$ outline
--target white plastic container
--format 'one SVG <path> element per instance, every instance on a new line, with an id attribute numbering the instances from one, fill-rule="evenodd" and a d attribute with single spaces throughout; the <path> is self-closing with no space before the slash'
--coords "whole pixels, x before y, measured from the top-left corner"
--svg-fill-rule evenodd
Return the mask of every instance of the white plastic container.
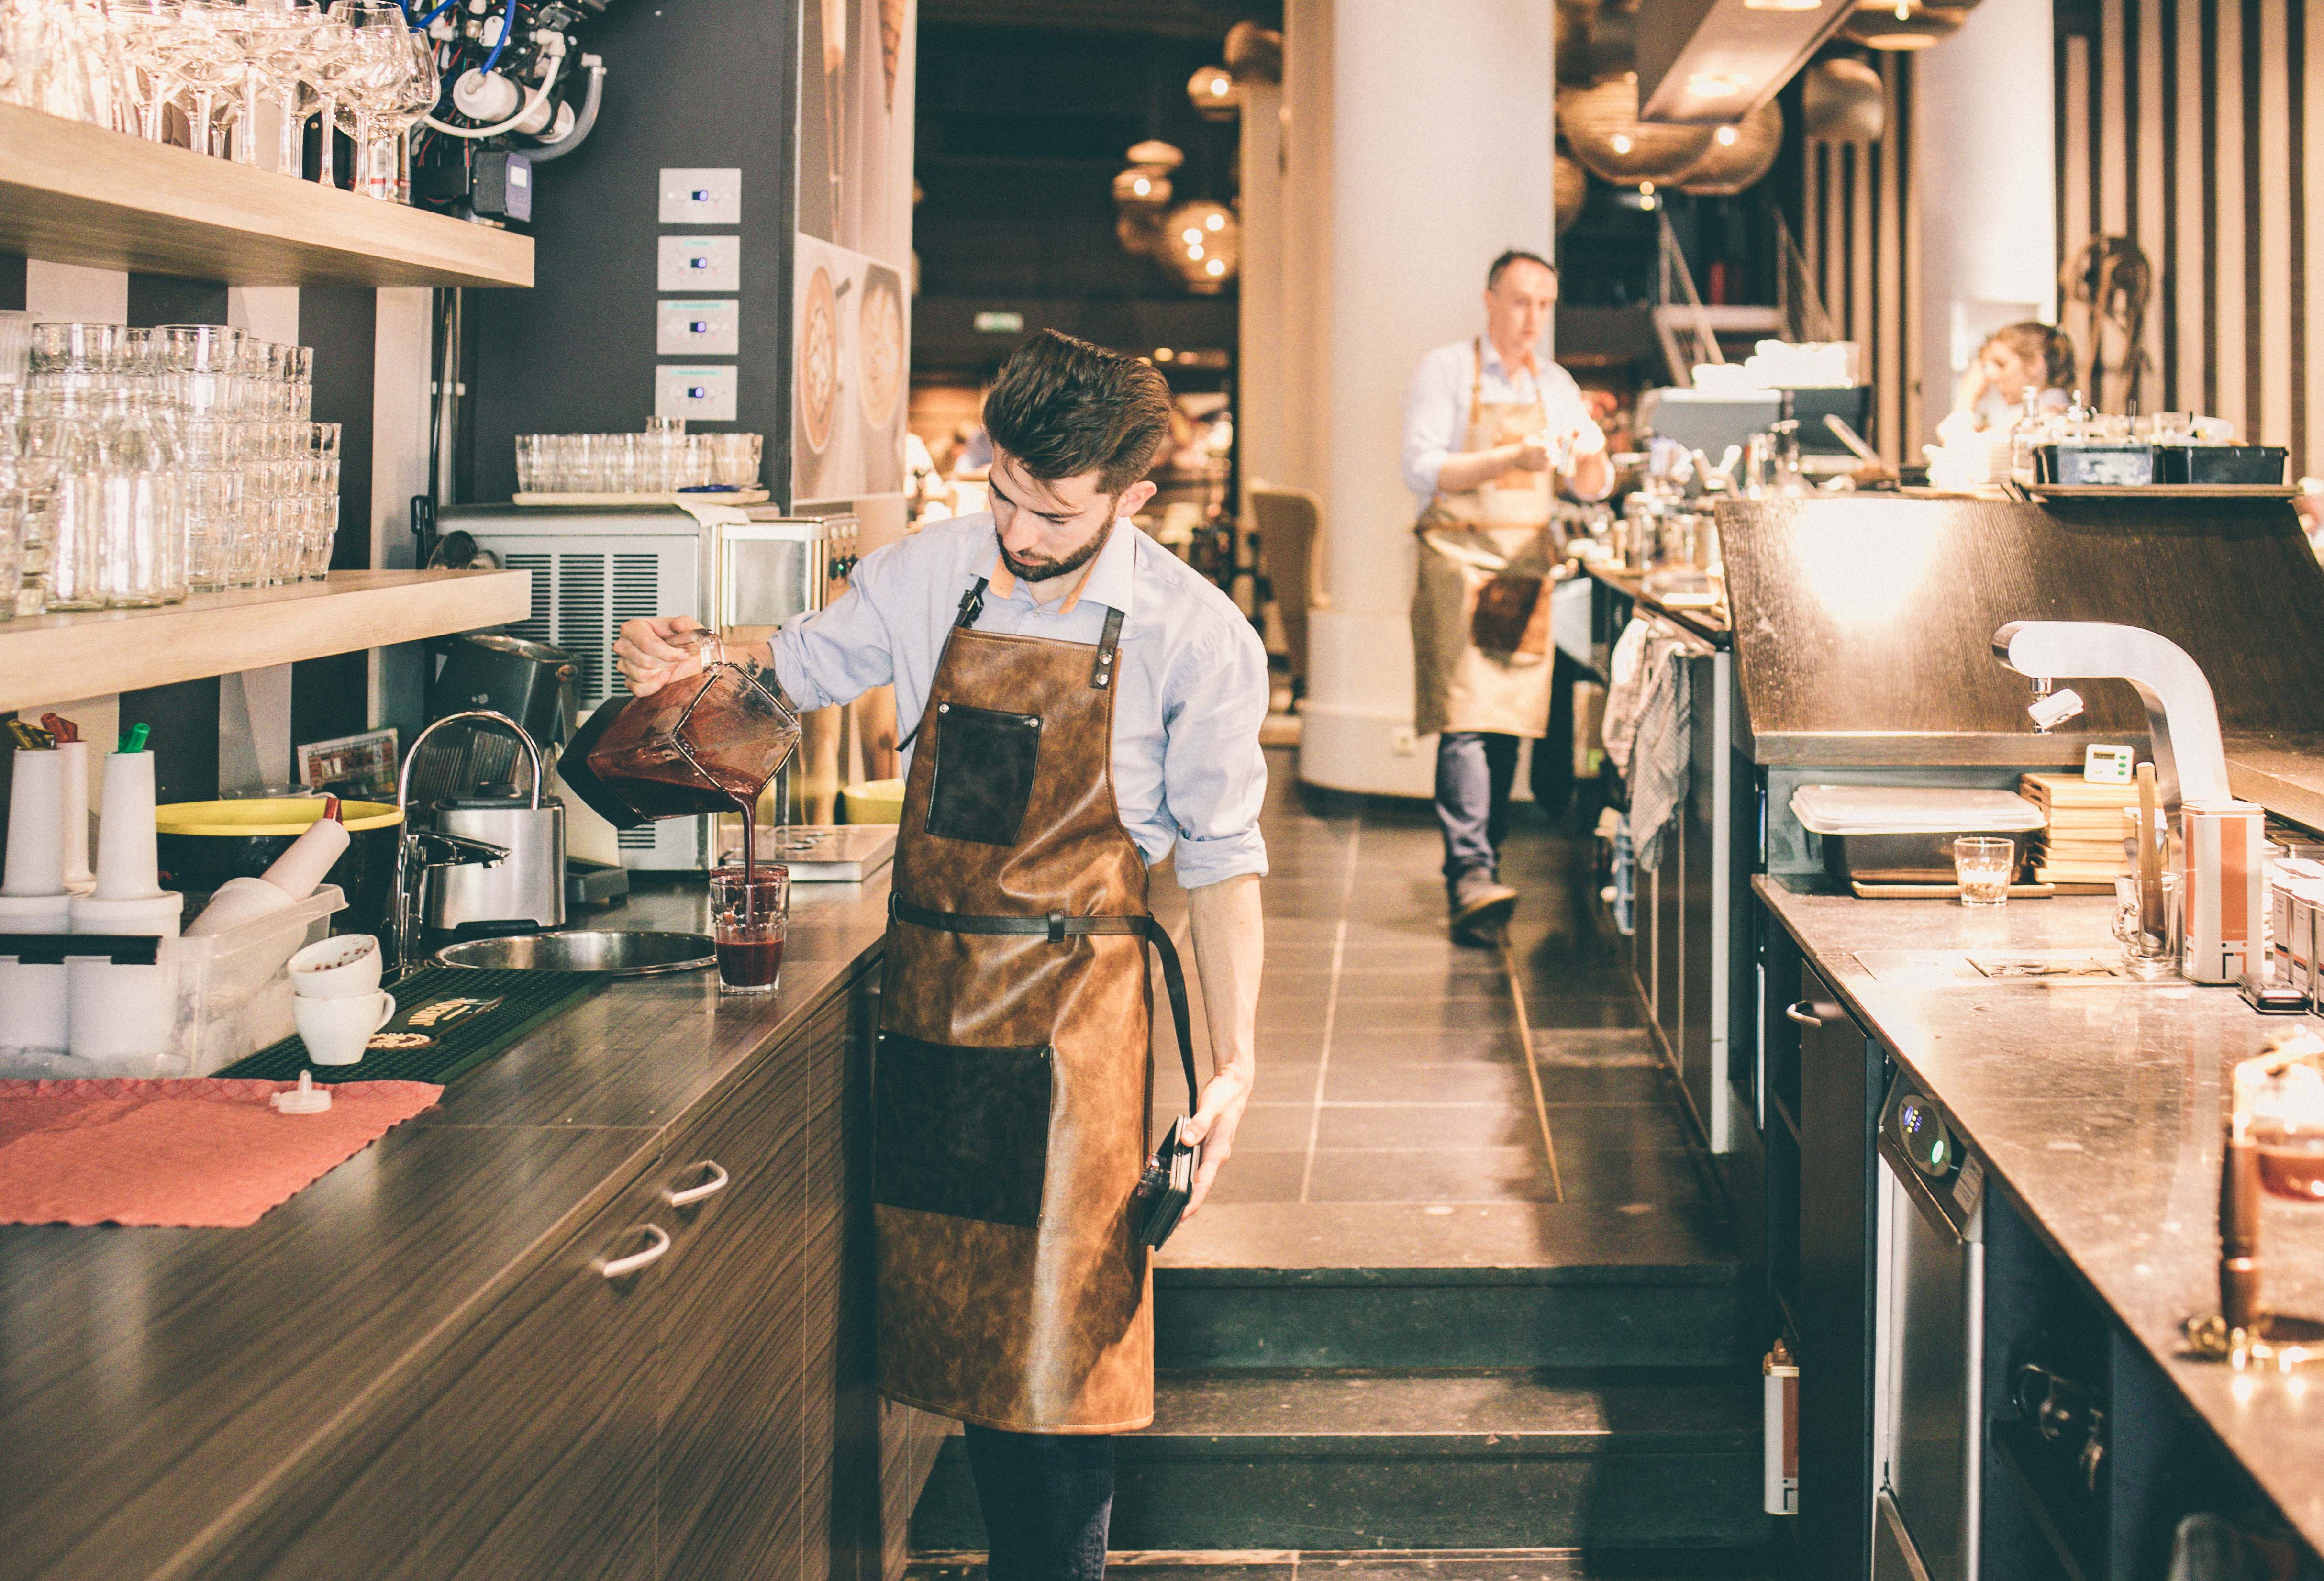
<path id="1" fill-rule="evenodd" d="M 305 900 L 222 932 L 180 940 L 179 1048 L 187 1063 L 186 1075 L 205 1077 L 294 1032 L 292 989 L 286 966 L 293 954 L 328 935 L 330 917 L 346 907 L 345 894 L 337 885 L 324 885 Z"/>

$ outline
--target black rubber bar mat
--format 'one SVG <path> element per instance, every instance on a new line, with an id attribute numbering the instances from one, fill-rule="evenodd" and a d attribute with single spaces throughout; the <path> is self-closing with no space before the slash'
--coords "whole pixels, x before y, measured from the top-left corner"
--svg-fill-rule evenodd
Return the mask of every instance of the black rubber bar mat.
<path id="1" fill-rule="evenodd" d="M 428 966 L 413 971 L 390 988 L 397 1002 L 397 1013 L 377 1032 L 361 1062 L 345 1066 L 311 1066 L 303 1041 L 294 1034 L 217 1073 L 225 1077 L 291 1080 L 309 1069 L 318 1084 L 362 1080 L 406 1080 L 447 1084 L 610 983 L 604 974 Z"/>

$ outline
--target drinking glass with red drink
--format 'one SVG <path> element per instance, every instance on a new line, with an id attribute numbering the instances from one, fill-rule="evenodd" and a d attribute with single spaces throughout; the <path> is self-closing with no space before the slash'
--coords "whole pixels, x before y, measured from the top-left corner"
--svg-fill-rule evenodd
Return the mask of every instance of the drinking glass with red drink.
<path id="1" fill-rule="evenodd" d="M 723 865 L 711 875 L 712 925 L 722 994 L 748 994 L 772 993 L 779 985 L 786 937 L 789 876 L 787 866 L 761 863 L 754 866 Z"/>

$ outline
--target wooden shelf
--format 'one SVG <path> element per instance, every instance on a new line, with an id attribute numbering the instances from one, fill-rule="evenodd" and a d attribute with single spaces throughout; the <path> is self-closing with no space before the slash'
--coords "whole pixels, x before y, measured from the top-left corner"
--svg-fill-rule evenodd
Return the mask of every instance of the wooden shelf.
<path id="1" fill-rule="evenodd" d="M 166 608 L 53 615 L 0 622 L 0 712 L 163 685 L 520 621 L 530 612 L 530 574 L 510 571 L 366 571 L 334 573 L 326 582 L 201 595 Z"/>
<path id="2" fill-rule="evenodd" d="M 534 245 L 529 236 L 377 199 L 19 107 L 0 105 L 0 249 L 44 261 L 218 281 L 238 285 L 531 286 Z"/>

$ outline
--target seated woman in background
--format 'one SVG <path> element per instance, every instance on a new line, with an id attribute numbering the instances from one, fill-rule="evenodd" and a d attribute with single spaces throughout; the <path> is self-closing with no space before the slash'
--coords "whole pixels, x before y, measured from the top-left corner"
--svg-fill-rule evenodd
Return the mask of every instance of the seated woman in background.
<path id="1" fill-rule="evenodd" d="M 2024 389 L 2034 389 L 2037 408 L 2063 408 L 2070 402 L 2068 391 L 2077 365 L 2071 338 L 2055 328 L 2031 320 L 2006 326 L 1987 338 L 1971 370 L 1960 405 L 1939 427 L 1939 437 L 1946 443 L 1975 432 L 2004 436 L 2021 415 Z"/>

